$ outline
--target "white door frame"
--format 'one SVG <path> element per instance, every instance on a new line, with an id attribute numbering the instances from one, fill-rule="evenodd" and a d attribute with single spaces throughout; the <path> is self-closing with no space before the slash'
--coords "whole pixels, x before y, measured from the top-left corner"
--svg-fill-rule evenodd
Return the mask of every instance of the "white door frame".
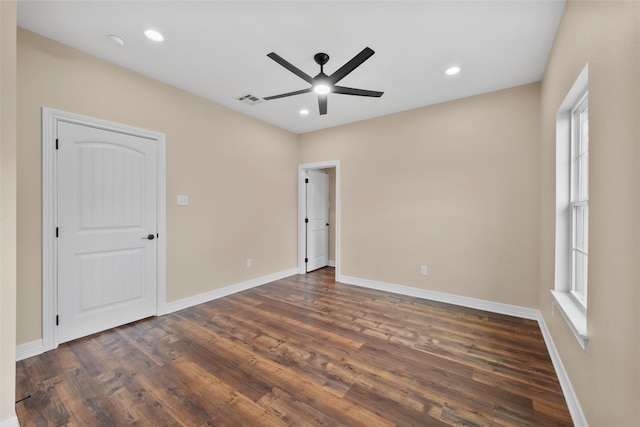
<path id="1" fill-rule="evenodd" d="M 166 149 L 165 134 L 49 108 L 43 106 L 42 111 L 42 350 L 47 351 L 58 347 L 58 338 L 55 318 L 57 313 L 57 247 L 55 233 L 57 222 L 57 172 L 56 151 L 57 125 L 60 121 L 118 132 L 148 139 L 157 142 L 157 223 L 159 238 L 157 242 L 157 288 L 156 315 L 166 314 Z"/>
<path id="2" fill-rule="evenodd" d="M 298 174 L 298 274 L 306 274 L 305 261 L 306 234 L 305 229 L 306 196 L 305 179 L 307 170 L 314 170 L 335 168 L 336 173 L 335 190 L 335 242 L 335 277 L 340 277 L 341 266 L 340 249 L 340 185 L 341 179 L 340 164 L 339 160 L 314 163 L 300 164 Z"/>

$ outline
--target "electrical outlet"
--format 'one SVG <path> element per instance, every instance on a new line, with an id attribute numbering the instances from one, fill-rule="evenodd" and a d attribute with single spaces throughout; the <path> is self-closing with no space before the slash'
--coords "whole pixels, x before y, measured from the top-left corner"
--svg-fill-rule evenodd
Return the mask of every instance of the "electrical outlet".
<path id="1" fill-rule="evenodd" d="M 420 269 L 420 273 L 422 276 L 426 276 L 428 273 L 427 266 L 421 266 Z"/>
<path id="2" fill-rule="evenodd" d="M 188 195 L 178 195 L 177 198 L 177 205 L 180 206 L 188 206 Z"/>
<path id="3" fill-rule="evenodd" d="M 252 267 L 252 259 L 247 259 L 246 262 L 246 267 L 248 268 Z"/>

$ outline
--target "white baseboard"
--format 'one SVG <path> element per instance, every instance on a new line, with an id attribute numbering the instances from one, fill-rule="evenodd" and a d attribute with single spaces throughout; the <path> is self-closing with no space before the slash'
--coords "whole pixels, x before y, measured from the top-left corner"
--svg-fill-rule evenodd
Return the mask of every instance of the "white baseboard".
<path id="1" fill-rule="evenodd" d="M 538 320 L 539 316 L 539 310 L 535 309 L 484 300 L 428 290 L 376 281 L 341 275 L 337 280 L 339 282 L 383 291 L 435 301 L 502 314 L 533 320 Z"/>
<path id="2" fill-rule="evenodd" d="M 336 263 L 335 260 L 329 260 L 328 262 L 328 266 L 331 267 L 336 267 Z"/>
<path id="3" fill-rule="evenodd" d="M 19 421 L 16 415 L 13 415 L 13 416 L 0 422 L 0 427 L 20 427 Z"/>
<path id="4" fill-rule="evenodd" d="M 16 346 L 16 361 L 20 361 L 31 357 L 39 355 L 45 352 L 44 344 L 42 339 L 38 339 L 27 343 L 21 344 Z M 1 427 L 5 426 L 0 426 Z"/>
<path id="5" fill-rule="evenodd" d="M 189 297 L 175 301 L 166 304 L 166 314 L 170 313 L 204 303 L 245 290 L 294 275 L 298 274 L 297 268 L 293 268 L 288 270 L 257 278 L 211 291 Z"/>
<path id="6" fill-rule="evenodd" d="M 571 383 L 540 310 L 478 299 L 451 294 L 432 291 L 405 286 L 341 275 L 337 280 L 339 282 L 398 294 L 430 300 L 512 316 L 537 321 L 541 331 L 565 398 L 573 422 L 576 427 L 588 427 L 587 422 Z"/>
<path id="7" fill-rule="evenodd" d="M 297 274 L 297 267 L 284 271 L 261 277 L 194 296 L 168 303 L 166 305 L 164 314 L 166 314 L 229 295 L 274 281 Z M 44 353 L 47 349 L 44 347 L 42 338 L 34 341 L 16 346 L 16 361 L 20 361 Z M 4 425 L 0 425 L 0 427 L 4 427 Z"/>
<path id="8" fill-rule="evenodd" d="M 570 413 L 575 427 L 587 427 L 588 425 L 585 417 L 569 378 L 553 340 L 542 315 L 540 311 L 538 322 L 548 350 L 561 387 Z"/>

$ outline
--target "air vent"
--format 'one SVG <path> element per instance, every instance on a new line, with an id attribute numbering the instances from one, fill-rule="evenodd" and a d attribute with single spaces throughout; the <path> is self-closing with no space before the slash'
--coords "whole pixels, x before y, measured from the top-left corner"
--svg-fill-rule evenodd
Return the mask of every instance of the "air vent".
<path id="1" fill-rule="evenodd" d="M 257 97 L 250 94 L 246 94 L 244 95 L 237 98 L 237 99 L 242 102 L 249 105 L 255 105 L 263 101 L 263 100 Z"/>

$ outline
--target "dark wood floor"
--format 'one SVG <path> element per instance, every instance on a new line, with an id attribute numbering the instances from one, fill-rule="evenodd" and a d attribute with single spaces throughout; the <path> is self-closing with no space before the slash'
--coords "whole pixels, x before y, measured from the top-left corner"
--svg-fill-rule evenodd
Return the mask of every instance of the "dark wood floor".
<path id="1" fill-rule="evenodd" d="M 32 396 L 15 405 L 21 426 L 171 426 L 285 426 L 444 426 L 571 426 L 570 416 L 537 323 L 531 321 L 335 283 L 333 269 L 327 268 L 305 276 L 295 276 L 165 316 L 142 321 L 62 345 L 56 350 L 17 363 L 17 399 Z"/>

